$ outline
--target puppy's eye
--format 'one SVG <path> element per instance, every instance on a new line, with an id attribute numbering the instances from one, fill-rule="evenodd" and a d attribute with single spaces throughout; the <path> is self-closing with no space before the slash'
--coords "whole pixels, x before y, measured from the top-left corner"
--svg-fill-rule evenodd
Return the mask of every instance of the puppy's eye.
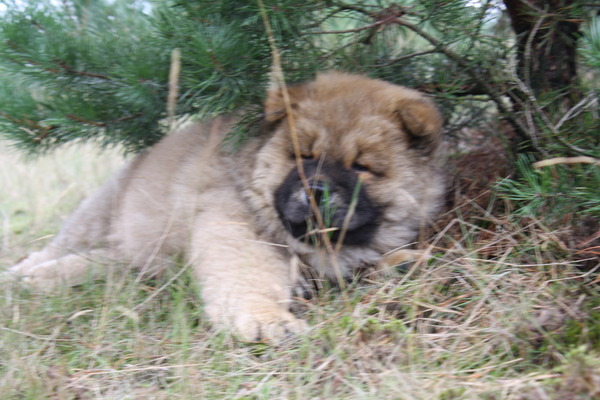
<path id="1" fill-rule="evenodd" d="M 351 165 L 351 167 L 352 169 L 357 172 L 370 172 L 370 169 L 366 166 L 356 162 Z"/>
<path id="2" fill-rule="evenodd" d="M 312 155 L 308 154 L 301 154 L 300 157 L 304 160 L 311 160 L 313 159 Z M 290 159 L 292 159 L 292 160 L 296 158 L 296 154 L 292 152 L 290 155 Z"/>

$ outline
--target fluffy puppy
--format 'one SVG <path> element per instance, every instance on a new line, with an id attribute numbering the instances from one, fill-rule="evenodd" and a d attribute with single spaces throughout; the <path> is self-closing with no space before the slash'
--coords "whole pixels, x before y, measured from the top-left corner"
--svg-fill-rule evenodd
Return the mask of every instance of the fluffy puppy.
<path id="1" fill-rule="evenodd" d="M 279 340 L 305 329 L 307 324 L 289 312 L 292 289 L 299 279 L 293 266 L 299 260 L 321 276 L 332 279 L 350 276 L 359 268 L 380 264 L 383 255 L 413 242 L 419 228 L 436 212 L 443 192 L 443 182 L 435 166 L 436 150 L 441 138 L 442 118 L 432 101 L 414 90 L 358 75 L 331 72 L 318 75 L 314 81 L 288 88 L 291 113 L 286 112 L 281 89 L 268 91 L 262 133 L 248 142 L 241 151 L 233 154 L 219 146 L 222 138 L 235 122 L 235 118 L 220 118 L 190 126 L 168 136 L 139 156 L 80 205 L 48 247 L 32 254 L 8 271 L 32 286 L 51 289 L 59 285 L 78 285 L 92 274 L 100 276 L 107 267 L 136 268 L 147 274 L 164 268 L 174 256 L 184 257 L 200 285 L 208 317 L 216 326 L 233 330 L 245 340 Z"/>

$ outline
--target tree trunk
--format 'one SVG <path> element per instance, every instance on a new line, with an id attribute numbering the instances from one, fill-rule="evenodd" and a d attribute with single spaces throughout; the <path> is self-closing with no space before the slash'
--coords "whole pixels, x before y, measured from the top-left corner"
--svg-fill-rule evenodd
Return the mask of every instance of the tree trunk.
<path id="1" fill-rule="evenodd" d="M 565 91 L 566 97 L 573 101 L 574 91 L 577 75 L 576 54 L 580 20 L 573 17 L 573 1 L 567 0 L 504 0 L 510 17 L 512 26 L 517 36 L 518 58 L 518 69 L 517 73 L 521 80 L 537 94 L 541 94 L 558 90 Z"/>

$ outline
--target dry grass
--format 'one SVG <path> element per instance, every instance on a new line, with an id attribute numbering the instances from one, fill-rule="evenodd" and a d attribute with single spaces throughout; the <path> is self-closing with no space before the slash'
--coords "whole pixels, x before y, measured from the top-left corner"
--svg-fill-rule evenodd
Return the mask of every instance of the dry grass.
<path id="1" fill-rule="evenodd" d="M 38 239 L 45 233 L 54 233 L 60 224 L 60 219 L 66 216 L 84 196 L 93 190 L 123 163 L 123 159 L 115 151 L 98 154 L 92 145 L 63 148 L 50 156 L 27 160 L 16 150 L 8 148 L 0 141 L 0 215 L 1 226 L 0 235 L 0 258 L 20 250 L 20 246 L 27 242 Z M 29 242 L 26 248 L 31 249 Z"/>
<path id="2" fill-rule="evenodd" d="M 600 299 L 592 270 L 578 270 L 560 239 L 562 233 L 550 230 L 539 220 L 514 221 L 507 216 L 489 213 L 498 202 L 490 195 L 484 205 L 458 199 L 459 207 L 442 218 L 443 226 L 429 241 L 437 257 L 426 265 L 395 272 L 385 279 L 365 280 L 348 288 L 347 302 L 333 289 L 308 302 L 298 300 L 297 311 L 311 322 L 310 334 L 280 348 L 242 343 L 227 334 L 213 332 L 203 318 L 197 292 L 186 273 L 156 293 L 170 278 L 139 284 L 133 276 L 110 276 L 106 280 L 50 294 L 33 293 L 7 284 L 0 291 L 0 392 L 5 399 L 417 399 L 592 399 L 600 397 Z M 0 211 L 3 223 L 0 259 L 0 269 L 13 264 L 29 249 L 41 246 L 72 207 L 120 163 L 118 156 L 107 154 L 98 157 L 91 149 L 61 151 L 34 164 L 24 164 L 0 148 Z"/>

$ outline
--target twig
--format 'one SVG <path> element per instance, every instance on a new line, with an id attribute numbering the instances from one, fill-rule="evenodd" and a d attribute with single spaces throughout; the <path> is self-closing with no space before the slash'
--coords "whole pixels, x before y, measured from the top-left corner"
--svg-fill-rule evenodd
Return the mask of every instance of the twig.
<path id="1" fill-rule="evenodd" d="M 133 119 L 137 118 L 143 115 L 142 111 L 128 116 L 121 117 L 111 121 L 99 122 L 85 119 L 81 117 L 71 114 L 67 114 L 66 117 L 71 120 L 89 125 L 92 125 L 98 127 L 105 127 L 112 124 L 117 123 L 124 122 Z"/>
<path id="2" fill-rule="evenodd" d="M 577 108 L 581 107 L 588 98 L 583 100 L 567 112 L 561 119 L 558 124 L 554 125 L 539 105 L 539 103 L 530 89 L 517 75 L 517 74 L 513 72 L 513 78 L 519 89 L 524 93 L 537 114 L 551 131 L 553 135 L 559 142 L 577 153 L 584 154 L 588 153 L 587 151 L 571 144 L 564 140 L 560 134 L 559 129 L 564 122 L 573 116 Z M 543 154 L 547 156 L 549 155 L 546 151 L 537 147 L 537 136 L 533 133 L 535 129 L 531 112 L 527 112 L 528 121 L 532 125 L 530 134 L 532 138 L 536 137 L 536 143 L 534 143 L 534 147 Z M 589 96 L 594 96 L 594 93 Z"/>
<path id="3" fill-rule="evenodd" d="M 530 33 L 527 39 L 523 59 L 524 61 L 523 66 L 524 72 L 522 70 L 525 82 L 524 86 L 518 77 L 518 73 L 514 72 L 517 69 L 513 69 L 514 79 L 519 84 L 520 88 L 528 97 L 532 105 L 537 105 L 537 100 L 530 90 L 531 84 L 530 70 L 531 64 L 531 52 L 533 40 L 537 34 L 542 23 L 546 15 L 540 15 Z M 531 139 L 533 147 L 547 156 L 548 154 L 542 151 L 539 145 L 539 139 L 536 131 L 536 127 L 533 121 L 531 110 L 528 106 L 524 111 L 529 128 L 529 135 Z"/>
<path id="4" fill-rule="evenodd" d="M 32 65 L 38 67 L 47 72 L 54 73 L 54 74 L 67 73 L 86 77 L 102 79 L 102 80 L 113 81 L 113 79 L 105 75 L 84 71 L 76 70 L 68 65 L 64 62 L 60 60 L 56 59 L 52 60 L 52 64 L 53 63 L 62 69 L 57 69 L 45 66 L 41 63 L 29 58 L 25 57 L 19 57 L 19 60 L 12 59 L 12 61 L 25 67 Z M 15 43 L 11 41 L 7 41 L 5 44 L 11 49 L 18 52 L 22 53 L 22 49 L 18 47 Z"/>
<path id="5" fill-rule="evenodd" d="M 81 117 L 77 116 L 73 114 L 67 114 L 66 117 L 71 120 L 74 121 L 82 123 L 87 125 L 91 125 L 97 127 L 104 127 L 108 124 L 105 122 L 99 122 L 85 119 Z"/>
<path id="6" fill-rule="evenodd" d="M 122 370 L 114 369 L 106 369 L 84 370 L 78 371 L 72 375 L 79 381 L 93 376 L 99 375 L 111 374 L 120 374 L 140 372 L 149 371 L 160 371 L 173 369 L 177 368 L 198 367 L 205 364 L 193 363 L 191 364 L 182 364 L 168 365 L 154 366 L 120 369 Z"/>
<path id="7" fill-rule="evenodd" d="M 580 156 L 578 157 L 561 157 L 543 160 L 534 163 L 531 165 L 535 168 L 540 168 L 554 165 L 565 164 L 576 164 L 581 163 L 592 164 L 600 167 L 600 159 L 584 156 Z"/>
<path id="8" fill-rule="evenodd" d="M 42 130 L 48 130 L 48 127 L 45 127 L 29 119 L 21 119 L 13 117 L 10 115 L 2 111 L 0 111 L 0 117 L 2 117 L 16 124 L 20 125 L 24 125 L 28 127 L 28 128 Z"/>
<path id="9" fill-rule="evenodd" d="M 388 62 L 383 64 L 375 65 L 376 69 L 378 67 L 384 67 L 389 66 L 410 58 L 428 54 L 436 53 L 438 51 L 434 49 L 429 50 L 417 52 L 416 52 L 401 56 L 392 60 L 388 61 Z"/>
<path id="10" fill-rule="evenodd" d="M 273 59 L 272 64 L 272 73 L 275 81 L 281 90 L 294 152 L 298 173 L 305 191 L 308 195 L 311 206 L 320 229 L 325 229 L 325 224 L 304 170 L 303 161 L 299 143 L 291 101 L 281 65 L 281 60 L 280 56 L 266 11 L 264 4 L 262 0 L 257 0 L 271 49 Z M 336 253 L 329 237 L 326 232 L 321 235 L 327 253 L 330 257 L 335 274 L 339 285 L 342 290 L 342 296 L 347 304 L 349 300 L 344 290 L 345 284 L 339 265 L 337 261 Z"/>
<path id="11" fill-rule="evenodd" d="M 169 76 L 169 90 L 167 98 L 167 111 L 169 126 L 172 130 L 174 123 L 176 108 L 179 91 L 179 87 L 178 83 L 181 69 L 181 62 L 180 58 L 181 54 L 180 50 L 177 48 L 172 50 L 171 57 L 171 62 Z"/>
<path id="12" fill-rule="evenodd" d="M 578 103 L 566 112 L 565 114 L 554 127 L 554 131 L 558 131 L 560 128 L 566 121 L 583 111 L 579 109 L 582 109 L 589 105 L 591 105 L 597 102 L 597 93 L 592 92 Z"/>
<path id="13" fill-rule="evenodd" d="M 544 14 L 540 15 L 540 16 L 535 23 L 528 37 L 525 45 L 524 58 L 524 70 L 523 72 L 525 81 L 529 88 L 531 87 L 530 74 L 531 60 L 531 56 L 532 44 L 534 39 L 537 34 L 542 23 L 546 16 L 544 10 Z"/>
<path id="14" fill-rule="evenodd" d="M 26 337 L 38 340 L 50 342 L 74 342 L 78 340 L 74 339 L 61 339 L 57 338 L 56 332 L 50 335 L 43 336 L 34 334 L 28 332 L 12 329 L 4 326 L 0 326 L 0 330 L 6 331 Z"/>
<path id="15" fill-rule="evenodd" d="M 371 24 L 367 25 L 357 28 L 344 30 L 328 31 L 319 31 L 307 32 L 307 34 L 334 34 L 353 33 L 358 32 L 372 28 L 374 28 L 384 24 L 389 21 L 380 20 L 382 21 L 377 21 Z"/>
<path id="16" fill-rule="evenodd" d="M 71 67 L 62 61 L 60 60 L 53 60 L 53 62 L 62 68 L 64 72 L 75 75 L 87 77 L 100 79 L 104 80 L 113 81 L 113 79 L 105 75 L 84 71 L 77 70 Z M 55 70 L 48 68 L 46 68 L 47 71 L 52 72 L 59 73 L 60 71 Z"/>

